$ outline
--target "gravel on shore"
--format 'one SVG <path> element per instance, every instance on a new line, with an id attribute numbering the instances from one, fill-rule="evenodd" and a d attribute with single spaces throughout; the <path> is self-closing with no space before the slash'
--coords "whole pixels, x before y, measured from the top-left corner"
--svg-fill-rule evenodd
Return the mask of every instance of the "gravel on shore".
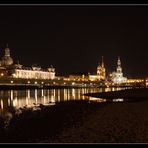
<path id="1" fill-rule="evenodd" d="M 69 128 L 65 128 L 62 133 L 58 135 L 58 137 L 52 141 L 48 140 L 48 139 L 42 142 L 47 143 L 147 143 L 148 141 L 148 101 L 144 101 L 140 102 L 132 102 L 112 103 L 102 107 L 95 110 L 92 114 L 88 115 L 84 122 L 78 126 L 73 125 L 75 126 Z"/>

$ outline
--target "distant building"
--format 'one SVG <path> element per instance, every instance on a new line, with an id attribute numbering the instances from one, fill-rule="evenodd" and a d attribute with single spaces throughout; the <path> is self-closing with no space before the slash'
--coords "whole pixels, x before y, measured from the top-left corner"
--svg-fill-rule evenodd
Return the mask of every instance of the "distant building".
<path id="1" fill-rule="evenodd" d="M 101 65 L 99 64 L 97 68 L 97 79 L 100 80 L 105 80 L 106 78 L 106 70 L 104 66 L 103 55 L 102 57 L 102 64 Z"/>
<path id="2" fill-rule="evenodd" d="M 78 75 L 74 74 L 76 75 L 69 75 L 69 80 L 74 81 L 88 81 L 89 79 L 88 73 L 87 75 L 85 74 L 86 75 L 82 74 L 83 75 L 77 74 Z"/>
<path id="3" fill-rule="evenodd" d="M 124 83 L 127 82 L 127 78 L 125 77 L 123 77 L 122 69 L 121 64 L 120 58 L 118 56 L 117 67 L 116 72 L 113 72 L 111 75 L 111 79 L 113 83 L 118 84 Z"/>
<path id="4" fill-rule="evenodd" d="M 89 80 L 92 81 L 101 81 L 106 79 L 106 70 L 104 65 L 103 56 L 102 57 L 102 63 L 100 64 L 98 64 L 97 69 L 97 74 L 95 75 L 89 75 Z"/>
<path id="5" fill-rule="evenodd" d="M 5 49 L 5 53 L 3 57 L 2 56 L 1 65 L 3 67 L 7 67 L 13 64 L 13 60 L 10 55 L 10 49 L 8 47 L 8 43 L 7 46 Z"/>
<path id="6" fill-rule="evenodd" d="M 98 81 L 98 76 L 96 75 L 89 75 L 89 80 L 92 81 Z"/>
<path id="7" fill-rule="evenodd" d="M 21 68 L 15 68 L 11 70 L 12 75 L 14 78 L 18 78 L 31 79 L 54 79 L 55 77 L 55 69 L 51 67 L 46 70 L 46 71 L 41 69 L 37 67 L 34 67 L 30 68 L 25 68 L 19 69 Z"/>
<path id="8" fill-rule="evenodd" d="M 20 63 L 16 64 L 15 63 L 14 65 L 13 60 L 10 55 L 10 50 L 7 44 L 7 47 L 5 49 L 5 54 L 2 58 L 0 62 L 0 70 L 1 76 L 3 75 L 12 76 L 14 78 L 31 79 L 54 79 L 55 77 L 55 67 L 54 69 L 51 65 L 51 67 L 47 68 L 47 70 L 40 69 L 42 68 L 38 66 L 34 66 L 27 68 L 29 67 L 23 67 L 25 66 L 18 64 Z"/>

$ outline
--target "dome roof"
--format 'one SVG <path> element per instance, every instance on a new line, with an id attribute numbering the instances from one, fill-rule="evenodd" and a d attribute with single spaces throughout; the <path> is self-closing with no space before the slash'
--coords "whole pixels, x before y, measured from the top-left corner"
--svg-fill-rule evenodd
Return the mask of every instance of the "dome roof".
<path id="1" fill-rule="evenodd" d="M 4 56 L 3 58 L 2 56 L 1 65 L 6 66 L 12 65 L 13 63 L 13 59 L 10 57 L 8 57 Z"/>
<path id="2" fill-rule="evenodd" d="M 3 57 L 2 56 L 1 65 L 4 66 L 8 66 L 13 64 L 13 60 L 10 55 L 10 50 L 7 46 L 5 49 L 5 53 Z"/>

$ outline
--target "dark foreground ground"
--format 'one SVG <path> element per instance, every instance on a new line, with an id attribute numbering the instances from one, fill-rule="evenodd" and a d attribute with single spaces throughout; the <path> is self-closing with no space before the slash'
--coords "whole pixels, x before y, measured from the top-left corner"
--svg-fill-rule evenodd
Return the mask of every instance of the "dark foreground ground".
<path id="1" fill-rule="evenodd" d="M 91 104 L 87 101 L 69 101 L 65 102 L 58 103 L 54 106 L 45 106 L 41 105 L 40 108 L 42 110 L 33 111 L 30 109 L 23 110 L 21 114 L 15 114 L 15 110 L 13 114 L 14 117 L 10 120 L 10 121 L 8 126 L 5 126 L 5 118 L 0 118 L 0 142 L 3 143 L 39 143 L 43 141 L 48 139 L 50 142 L 54 140 L 58 135 L 62 134 L 62 130 L 65 128 L 73 128 L 71 127 L 82 125 L 85 120 L 86 117 L 93 112 L 99 107 L 100 108 L 107 104 L 101 104 L 91 103 Z M 13 112 L 13 110 L 10 111 Z"/>
<path id="2" fill-rule="evenodd" d="M 91 103 L 93 104 L 82 103 L 78 105 L 76 103 L 72 105 L 73 104 L 67 104 L 64 108 L 59 106 L 56 110 L 52 109 L 52 111 L 42 110 L 42 114 L 44 111 L 44 116 L 41 114 L 36 112 L 36 113 L 27 112 L 22 115 L 18 118 L 14 118 L 11 124 L 9 131 L 6 133 L 1 135 L 0 141 L 7 143 L 11 142 L 22 143 L 20 142 L 29 143 L 148 143 L 148 101 L 144 101 L 142 102 L 119 103 L 99 104 Z M 51 111 L 53 113 L 51 116 Z"/>
<path id="3" fill-rule="evenodd" d="M 59 103 L 55 106 L 47 107 L 41 105 L 41 110 L 37 111 L 25 110 L 22 114 L 18 115 L 14 115 L 14 118 L 10 121 L 10 125 L 5 129 L 3 129 L 3 119 L 1 119 L 0 131 L 0 142 L 11 143 L 9 142 L 22 143 L 20 142 L 27 143 L 148 143 L 148 98 L 145 94 L 145 98 L 139 99 L 135 102 L 133 97 L 131 102 L 102 103 L 98 103 L 86 101 L 74 101 Z M 144 91 L 146 95 L 146 90 L 144 90 Z"/>
<path id="4" fill-rule="evenodd" d="M 98 107 L 92 114 L 88 115 L 83 124 L 77 127 L 74 126 L 70 128 L 65 128 L 65 130 L 59 135 L 57 139 L 56 139 L 51 142 L 60 143 L 148 143 L 148 101 L 145 101 L 141 102 L 119 103 L 109 104 L 100 108 Z M 50 140 L 47 140 L 43 142 L 50 142 Z"/>

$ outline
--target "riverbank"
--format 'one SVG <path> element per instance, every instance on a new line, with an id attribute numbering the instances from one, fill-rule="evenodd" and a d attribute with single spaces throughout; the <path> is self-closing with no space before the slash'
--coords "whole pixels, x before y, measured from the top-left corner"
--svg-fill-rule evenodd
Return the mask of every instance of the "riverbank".
<path id="1" fill-rule="evenodd" d="M 15 114 L 15 110 L 9 125 L 6 129 L 3 128 L 4 124 L 4 120 L 0 118 L 0 142 L 3 143 L 147 143 L 148 141 L 148 101 L 136 102 L 100 103 L 96 103 L 94 102 L 90 103 L 86 99 L 85 101 L 73 101 L 57 103 L 57 106 L 48 106 L 40 105 L 41 110 L 33 111 L 28 109 L 24 110 L 21 114 Z"/>
<path id="2" fill-rule="evenodd" d="M 103 92 L 95 93 L 89 93 L 83 95 L 88 96 L 99 98 L 111 99 L 118 98 L 126 98 L 135 100 L 140 99 L 148 99 L 148 88 L 135 88 L 133 89 L 128 89 L 116 91 Z"/>
<path id="3" fill-rule="evenodd" d="M 33 111 L 32 109 L 20 109 L 20 111 L 16 113 L 12 108 L 11 112 L 13 117 L 9 122 L 9 124 L 6 129 L 4 125 L 6 120 L 2 118 L 0 118 L 0 143 L 39 143 L 49 138 L 51 142 L 54 139 L 56 139 L 57 135 L 61 134 L 64 128 L 69 127 L 77 126 L 81 125 L 87 116 L 93 112 L 96 108 L 104 106 L 106 104 L 98 104 L 94 103 L 90 104 L 88 100 L 84 100 L 80 101 L 81 100 L 76 100 L 74 101 L 69 101 L 56 103 L 56 105 L 49 106 L 39 105 L 40 109 L 38 110 Z"/>
<path id="4" fill-rule="evenodd" d="M 148 101 L 144 101 L 142 102 L 134 102 L 118 103 L 114 103 L 108 104 L 100 108 L 101 107 L 99 107 L 86 117 L 82 124 L 78 126 L 74 126 L 69 128 L 65 128 L 62 133 L 62 134 L 58 135 L 58 137 L 52 141 L 49 139 L 42 142 L 44 142 L 51 143 L 49 142 L 56 143 L 147 143 L 148 141 L 148 117 L 147 119 L 148 113 Z"/>

